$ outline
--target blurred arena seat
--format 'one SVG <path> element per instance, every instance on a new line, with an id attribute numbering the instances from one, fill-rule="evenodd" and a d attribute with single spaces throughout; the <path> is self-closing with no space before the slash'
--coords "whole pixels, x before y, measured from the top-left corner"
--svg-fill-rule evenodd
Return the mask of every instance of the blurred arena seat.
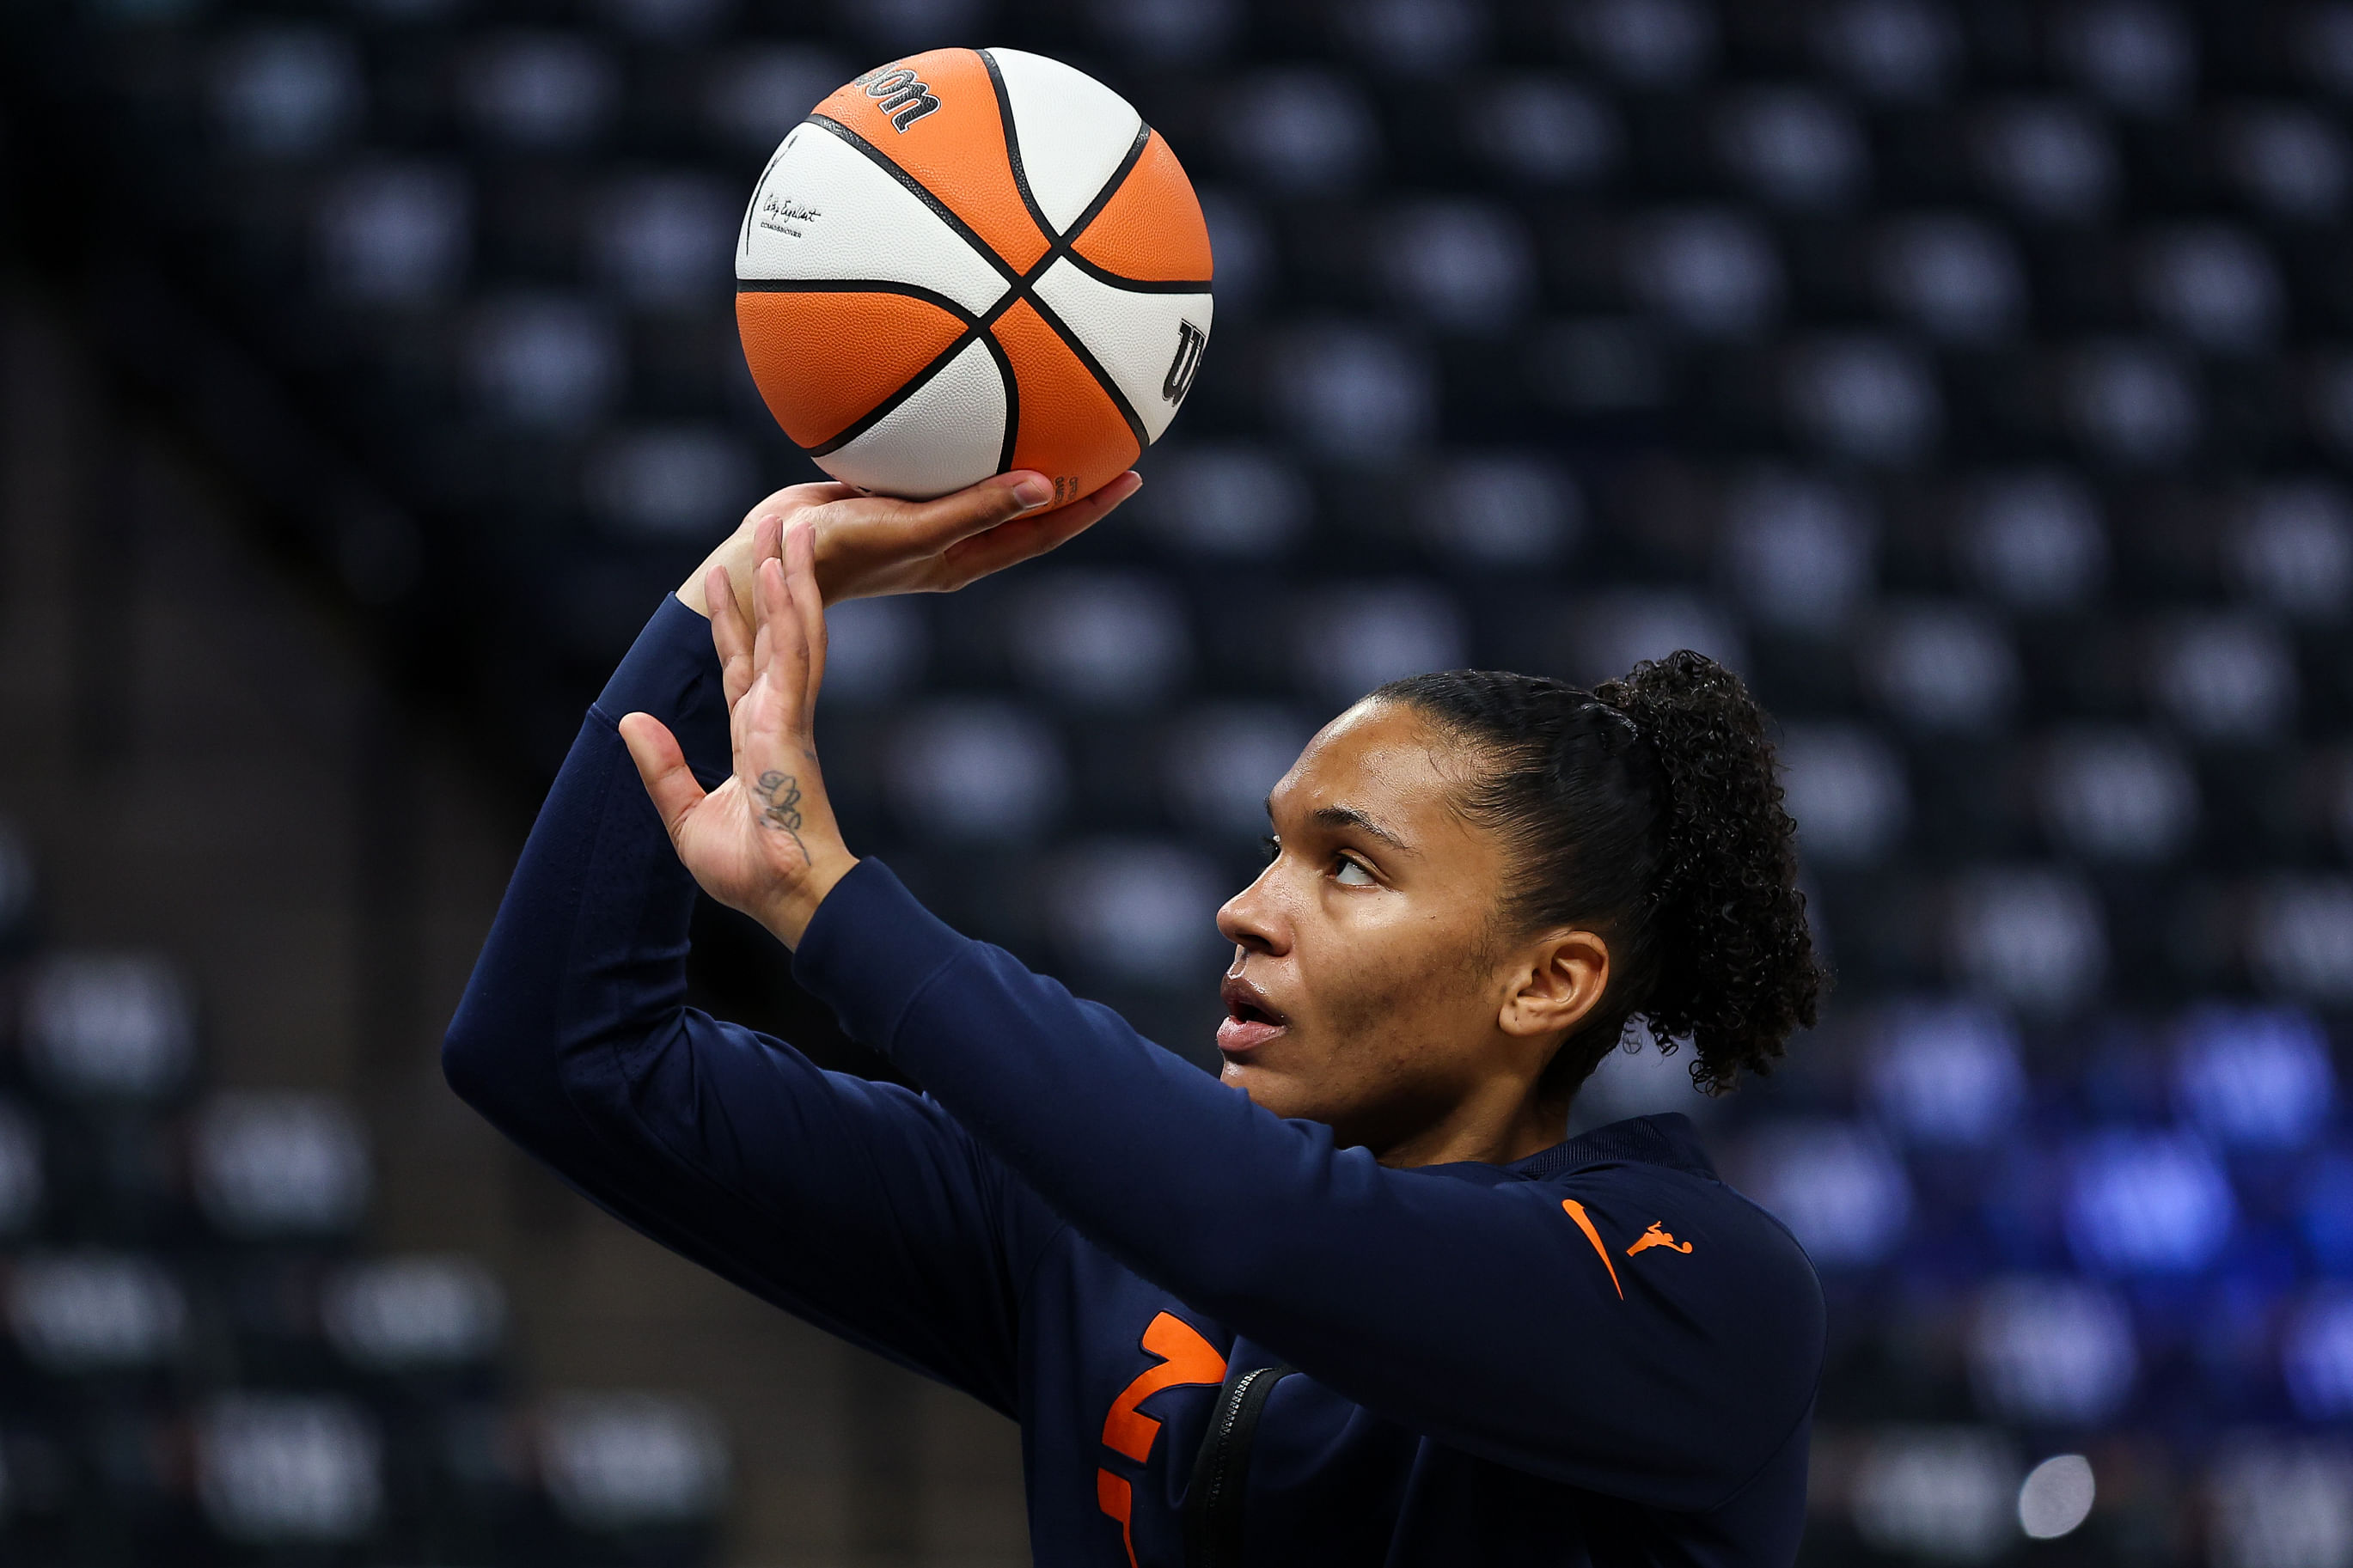
<path id="1" fill-rule="evenodd" d="M 1691 1093 L 1675 1058 L 1605 1068 L 1591 1107 L 1694 1110 L 1736 1176 L 1813 1248 L 1834 1303 L 1810 1562 L 1994 1562 L 2074 1509 L 2067 1455 L 2087 1455 L 2095 1497 L 2067 1526 L 2086 1563 L 2353 1565 L 2353 1471 L 2329 1442 L 2353 1407 L 2353 1134 L 2339 1088 L 2353 1039 L 2353 5 L 2302 0 L 1965 5 L 1956 0 L 1387 0 L 1351 7 L 1213 0 L 911 0 L 797 11 L 695 0 L 461 7 L 451 0 L 362 0 L 296 12 L 259 0 L 63 0 L 12 32 L 95 85 L 81 127 L 136 169 L 197 290 L 419 519 L 421 563 L 375 602 L 456 642 L 438 662 L 522 776 L 542 778 L 640 616 L 762 490 L 816 474 L 778 436 L 737 362 L 725 263 L 736 201 L 807 104 L 893 50 L 1001 41 L 1068 58 L 1131 94 L 1199 183 L 1218 255 L 1218 337 L 1138 500 L 1064 558 L 964 596 L 851 603 L 834 613 L 828 772 L 852 827 L 971 926 L 1159 1020 L 1212 985 L 1216 905 L 1251 874 L 1266 792 L 1324 717 L 1386 678 L 1475 661 L 1592 681 L 1681 646 L 1731 660 L 1775 710 L 1812 910 L 1841 991 L 1783 1072 L 1719 1107 Z M 365 1257 L 352 1242 L 370 1175 L 348 1109 L 206 1088 L 201 1010 L 162 959 L 34 948 L 30 858 L 0 831 L 0 950 L 20 967 L 23 1018 L 0 1109 L 8 1387 L 113 1386 L 195 1432 L 197 1491 L 124 1461 L 121 1495 L 255 1552 L 330 1551 L 445 1505 L 482 1555 L 520 1530 L 614 1561 L 707 1508 L 726 1474 L 693 1415 L 655 1403 L 520 1405 L 494 1374 L 506 1319 L 497 1287 L 459 1258 Z M 157 1378 L 232 1318 L 231 1344 L 313 1381 L 258 1390 Z M 248 1489 L 290 1441 L 321 1456 L 281 1498 Z M 10 1512 L 42 1488 L 0 1406 Z M 67 1432 L 51 1394 L 30 1404 L 58 1453 L 131 1427 Z M 310 1318 L 235 1303 L 284 1289 Z"/>

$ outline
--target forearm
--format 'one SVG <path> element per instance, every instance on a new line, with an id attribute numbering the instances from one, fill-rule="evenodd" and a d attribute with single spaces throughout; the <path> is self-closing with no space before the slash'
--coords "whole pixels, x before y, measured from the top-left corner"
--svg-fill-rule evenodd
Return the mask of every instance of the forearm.
<path id="1" fill-rule="evenodd" d="M 686 939 L 695 885 L 670 853 L 611 727 L 617 711 L 651 710 L 670 719 L 696 773 L 723 773 L 726 764 L 725 710 L 703 621 L 672 599 L 657 613 L 586 719 L 536 821 L 444 1044 L 444 1069 L 454 1089 L 511 1135 L 554 1163 L 594 1156 L 563 1089 L 560 1058 L 585 1025 L 596 1029 L 648 1032 L 675 1015 L 683 998 Z M 628 929 L 612 928 L 613 910 L 627 911 Z M 611 832 L 617 819 L 635 825 L 638 832 Z"/>

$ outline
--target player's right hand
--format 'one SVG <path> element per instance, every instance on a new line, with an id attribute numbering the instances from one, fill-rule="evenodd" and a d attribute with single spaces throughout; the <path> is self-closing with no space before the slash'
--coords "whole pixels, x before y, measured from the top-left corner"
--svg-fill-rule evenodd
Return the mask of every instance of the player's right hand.
<path id="1" fill-rule="evenodd" d="M 704 588 L 712 566 L 725 567 L 746 623 L 752 619 L 758 563 L 778 557 L 786 524 L 806 518 L 815 526 L 817 580 L 826 604 L 892 594 L 953 591 L 990 574 L 1051 551 L 1080 534 L 1136 491 L 1141 477 L 1129 470 L 1088 497 L 1049 511 L 1052 484 L 1041 474 L 1019 469 L 928 502 L 862 495 L 849 486 L 828 482 L 790 486 L 763 500 L 679 591 L 680 599 L 706 616 L 712 614 Z"/>

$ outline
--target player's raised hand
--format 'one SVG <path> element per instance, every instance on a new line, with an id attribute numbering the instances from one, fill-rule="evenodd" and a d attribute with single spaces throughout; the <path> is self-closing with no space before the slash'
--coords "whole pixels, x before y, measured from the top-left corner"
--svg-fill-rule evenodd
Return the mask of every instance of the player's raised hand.
<path id="1" fill-rule="evenodd" d="M 652 715 L 636 711 L 623 718 L 618 729 L 680 857 L 706 894 L 758 920 L 789 946 L 796 945 L 819 901 L 855 861 L 843 844 L 818 770 L 812 727 L 827 647 L 824 616 L 814 569 L 815 529 L 806 518 L 782 531 L 781 555 L 764 555 L 753 574 L 754 609 L 748 625 L 715 566 L 710 584 L 713 636 L 723 664 L 730 709 L 734 772 L 717 789 L 705 793 L 693 776 L 671 731 Z"/>
<path id="2" fill-rule="evenodd" d="M 681 599 L 703 615 L 712 613 L 707 574 L 713 566 L 726 569 L 740 608 L 749 616 L 757 563 L 775 556 L 785 526 L 805 518 L 815 526 L 816 579 L 824 603 L 902 593 L 954 591 L 978 578 L 1049 552 L 1083 531 L 1134 493 L 1142 480 L 1131 469 L 1086 498 L 1050 510 L 1052 483 L 1042 474 L 1016 470 L 930 502 L 862 495 L 845 484 L 814 483 L 788 487 L 763 500 L 680 591 Z"/>

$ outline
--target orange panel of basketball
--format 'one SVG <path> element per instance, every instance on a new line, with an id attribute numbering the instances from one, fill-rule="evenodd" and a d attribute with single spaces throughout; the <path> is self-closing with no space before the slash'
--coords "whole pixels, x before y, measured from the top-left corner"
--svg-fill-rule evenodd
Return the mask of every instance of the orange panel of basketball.
<path id="1" fill-rule="evenodd" d="M 778 425 L 835 478 L 873 491 L 916 497 L 941 494 L 1018 466 L 1048 473 L 1060 505 L 1109 482 L 1165 431 L 1192 384 L 1211 330 L 1211 247 L 1198 203 L 1173 152 L 1115 92 L 1067 65 L 1020 50 L 939 49 L 869 70 L 824 100 L 776 150 L 754 191 L 737 245 L 738 321 L 749 369 Z"/>
<path id="2" fill-rule="evenodd" d="M 902 294 L 805 290 L 776 291 L 745 289 L 737 293 L 737 315 L 750 370 L 774 418 L 796 443 L 811 448 L 830 440 L 892 395 L 965 333 L 965 322 L 941 306 Z M 867 345 L 867 353 L 839 361 L 825 377 L 801 374 L 810 360 L 846 342 Z"/>

